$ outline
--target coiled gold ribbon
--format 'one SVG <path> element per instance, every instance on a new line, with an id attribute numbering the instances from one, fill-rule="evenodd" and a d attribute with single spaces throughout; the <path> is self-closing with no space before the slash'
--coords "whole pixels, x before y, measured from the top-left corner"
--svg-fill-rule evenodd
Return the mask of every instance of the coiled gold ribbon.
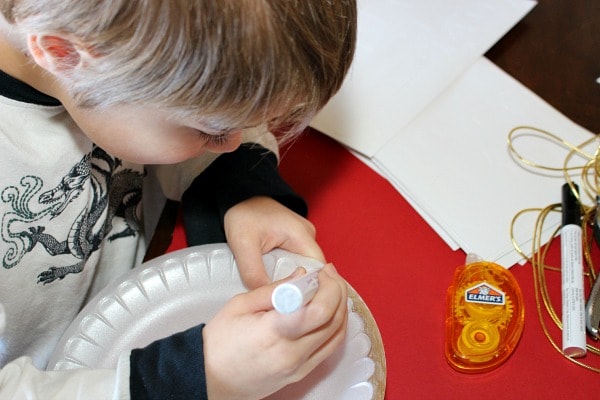
<path id="1" fill-rule="evenodd" d="M 597 277 L 591 254 L 592 248 L 595 244 L 593 238 L 589 233 L 593 227 L 596 211 L 596 196 L 600 194 L 600 135 L 595 135 L 585 142 L 578 144 L 573 144 L 550 132 L 532 126 L 519 126 L 511 130 L 508 136 L 508 144 L 510 152 L 519 162 L 528 167 L 548 172 L 561 173 L 570 187 L 574 185 L 572 174 L 578 173 L 581 181 L 579 199 L 582 205 L 583 215 L 582 227 L 583 235 L 584 273 L 591 287 Z M 585 359 L 577 359 L 566 356 L 562 351 L 559 340 L 556 340 L 547 321 L 554 325 L 554 329 L 562 330 L 561 320 L 552 302 L 547 283 L 548 274 L 560 274 L 560 267 L 550 265 L 547 261 L 548 250 L 560 232 L 560 225 L 552 232 L 548 241 L 543 239 L 548 216 L 552 213 L 561 211 L 561 203 L 547 205 L 542 208 L 533 208 L 525 209 L 516 214 L 511 222 L 510 231 L 511 239 L 514 247 L 532 266 L 537 313 L 544 333 L 554 349 L 571 362 L 589 370 L 600 373 L 600 368 L 586 361 L 592 361 L 587 355 Z M 532 161 L 518 152 L 514 141 L 519 135 L 538 136 L 542 139 L 548 139 L 566 150 L 566 154 L 562 166 L 555 166 L 543 165 Z M 514 236 L 514 228 L 517 220 L 527 213 L 538 213 L 533 229 L 531 256 L 527 255 L 519 246 Z M 587 344 L 588 355 L 600 355 L 600 348 Z"/>

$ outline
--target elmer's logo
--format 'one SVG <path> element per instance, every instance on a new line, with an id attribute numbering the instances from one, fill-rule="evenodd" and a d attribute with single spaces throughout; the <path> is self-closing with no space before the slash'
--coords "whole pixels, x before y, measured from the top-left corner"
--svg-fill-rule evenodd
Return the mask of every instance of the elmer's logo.
<path id="1" fill-rule="evenodd" d="M 465 301 L 475 303 L 499 305 L 505 305 L 505 294 L 501 291 L 485 282 L 479 284 L 470 288 L 465 291 Z"/>

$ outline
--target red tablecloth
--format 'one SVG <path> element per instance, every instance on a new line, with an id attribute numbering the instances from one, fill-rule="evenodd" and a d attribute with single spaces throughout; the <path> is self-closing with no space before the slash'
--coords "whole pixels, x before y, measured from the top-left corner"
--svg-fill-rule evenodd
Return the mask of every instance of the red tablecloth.
<path id="1" fill-rule="evenodd" d="M 314 131 L 309 131 L 282 154 L 282 173 L 291 184 L 309 203 L 310 211 L 309 218 L 317 227 L 317 238 L 328 258 L 361 296 L 375 317 L 382 336 L 387 360 L 387 400 L 445 398 L 457 399 L 473 398 L 528 399 L 552 398 L 592 399 L 600 389 L 600 375 L 572 364 L 553 349 L 544 335 L 537 313 L 531 264 L 510 268 L 519 282 L 524 295 L 526 315 L 524 333 L 516 351 L 508 361 L 496 370 L 484 374 L 468 375 L 454 371 L 446 362 L 444 355 L 444 325 L 447 291 L 456 267 L 464 263 L 465 254 L 461 251 L 452 251 L 389 183 L 336 142 Z M 176 228 L 169 251 L 185 247 L 185 237 L 180 223 Z M 559 290 L 559 281 L 554 279 L 552 291 Z"/>

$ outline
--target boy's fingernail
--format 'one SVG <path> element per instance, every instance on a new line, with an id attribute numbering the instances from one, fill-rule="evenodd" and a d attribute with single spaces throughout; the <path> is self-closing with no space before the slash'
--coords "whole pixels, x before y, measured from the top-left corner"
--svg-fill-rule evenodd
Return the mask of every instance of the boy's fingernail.
<path id="1" fill-rule="evenodd" d="M 290 275 L 291 277 L 295 277 L 303 275 L 306 273 L 306 269 L 304 267 L 300 266 L 301 267 L 297 267 Z"/>

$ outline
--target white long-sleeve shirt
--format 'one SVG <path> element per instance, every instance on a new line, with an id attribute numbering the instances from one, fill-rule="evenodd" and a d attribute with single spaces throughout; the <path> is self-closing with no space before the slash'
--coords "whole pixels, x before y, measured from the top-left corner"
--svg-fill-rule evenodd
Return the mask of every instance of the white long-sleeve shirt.
<path id="1" fill-rule="evenodd" d="M 0 241 L 0 303 L 2 307 L 0 341 L 0 399 L 129 399 L 129 354 L 123 354 L 114 370 L 87 370 L 52 372 L 43 371 L 59 339 L 86 302 L 98 291 L 141 262 L 145 249 L 145 234 L 151 234 L 166 196 L 178 199 L 196 176 L 217 157 L 210 155 L 172 166 L 144 166 L 126 163 L 113 157 L 94 145 L 76 125 L 62 106 L 49 98 L 46 105 L 4 95 L 0 92 L 0 168 L 1 172 L 0 189 L 1 234 Z M 273 136 L 260 128 L 244 132 L 244 142 L 259 143 L 277 154 L 277 146 Z M 0 72 L 0 90 L 4 82 L 34 90 Z"/>

